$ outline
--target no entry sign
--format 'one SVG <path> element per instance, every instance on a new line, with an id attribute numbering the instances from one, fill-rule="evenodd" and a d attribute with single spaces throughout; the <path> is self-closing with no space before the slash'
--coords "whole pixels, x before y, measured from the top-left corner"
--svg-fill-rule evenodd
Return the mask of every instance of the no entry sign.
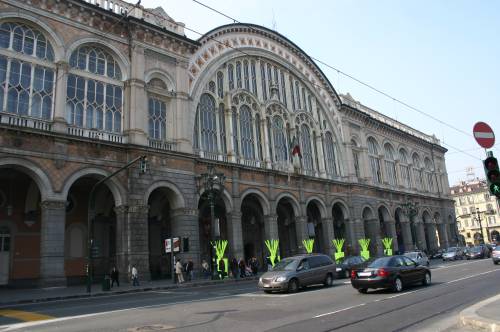
<path id="1" fill-rule="evenodd" d="M 473 129 L 473 133 L 474 137 L 480 146 L 484 148 L 490 148 L 494 145 L 495 141 L 495 137 L 493 131 L 489 125 L 483 122 L 479 122 L 474 125 Z"/>

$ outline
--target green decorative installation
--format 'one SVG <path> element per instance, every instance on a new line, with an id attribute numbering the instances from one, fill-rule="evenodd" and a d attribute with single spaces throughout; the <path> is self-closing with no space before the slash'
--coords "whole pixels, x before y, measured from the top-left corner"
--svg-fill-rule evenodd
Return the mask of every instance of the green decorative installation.
<path id="1" fill-rule="evenodd" d="M 228 242 L 227 240 L 218 240 L 211 242 L 211 243 L 215 249 L 217 258 L 216 262 L 217 266 L 217 270 L 220 271 L 219 267 L 219 263 L 221 259 L 223 259 L 226 248 L 227 248 Z M 228 270 L 228 259 L 224 257 L 225 268 L 225 272 L 227 276 Z"/>
<path id="2" fill-rule="evenodd" d="M 335 261 L 338 262 L 343 258 L 345 257 L 345 253 L 342 250 L 343 246 L 345 242 L 345 239 L 341 238 L 342 239 L 333 239 L 332 242 L 336 249 L 335 256 Z"/>
<path id="3" fill-rule="evenodd" d="M 384 247 L 384 254 L 387 256 L 392 256 L 392 243 L 393 239 L 391 238 L 384 238 L 382 240 Z"/>
<path id="4" fill-rule="evenodd" d="M 271 265 L 274 267 L 276 259 L 277 258 L 279 259 L 276 261 L 280 261 L 279 255 L 277 255 L 277 254 L 279 247 L 279 240 L 273 239 L 270 240 L 265 240 L 265 244 L 269 251 L 270 255 L 269 257 L 271 261 Z"/>
<path id="5" fill-rule="evenodd" d="M 358 241 L 361 247 L 362 247 L 361 256 L 367 260 L 370 258 L 370 253 L 368 249 L 369 248 L 370 240 L 371 239 L 359 239 Z"/>
<path id="6" fill-rule="evenodd" d="M 307 253 L 310 254 L 313 252 L 314 240 L 315 239 L 304 239 L 302 242 L 305 248 Z"/>

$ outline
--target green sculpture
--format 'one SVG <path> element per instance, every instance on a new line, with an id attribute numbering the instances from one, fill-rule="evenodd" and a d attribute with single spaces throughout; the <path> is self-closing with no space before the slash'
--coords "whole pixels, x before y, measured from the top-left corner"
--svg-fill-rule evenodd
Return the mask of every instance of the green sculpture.
<path id="1" fill-rule="evenodd" d="M 345 253 L 342 250 L 342 248 L 345 242 L 345 239 L 333 239 L 332 242 L 336 249 L 335 256 L 335 260 L 338 264 L 339 263 L 341 259 L 345 257 Z"/>
<path id="2" fill-rule="evenodd" d="M 314 240 L 315 239 L 304 239 L 302 242 L 305 248 L 307 253 L 310 254 L 313 252 Z"/>
<path id="3" fill-rule="evenodd" d="M 361 247 L 362 247 L 361 256 L 367 260 L 370 258 L 370 253 L 368 249 L 370 243 L 370 239 L 366 239 L 366 238 L 364 239 L 359 239 L 358 241 Z"/>
<path id="4" fill-rule="evenodd" d="M 269 256 L 271 263 L 271 264 L 274 268 L 276 258 L 278 257 L 278 261 L 280 260 L 278 255 L 277 254 L 279 246 L 279 240 L 273 239 L 269 240 L 265 240 L 265 244 L 269 251 Z"/>
<path id="5" fill-rule="evenodd" d="M 392 256 L 392 243 L 393 239 L 391 238 L 386 238 L 382 239 L 382 241 L 385 249 L 384 250 L 384 254 L 387 256 Z"/>
<path id="6" fill-rule="evenodd" d="M 218 240 L 211 242 L 215 249 L 217 258 L 216 262 L 217 266 L 217 270 L 220 271 L 219 267 L 219 263 L 221 259 L 223 259 L 226 248 L 227 248 L 228 242 L 227 240 Z M 224 260 L 224 264 L 225 266 L 224 271 L 226 276 L 227 276 L 228 270 L 228 261 L 225 257 Z"/>

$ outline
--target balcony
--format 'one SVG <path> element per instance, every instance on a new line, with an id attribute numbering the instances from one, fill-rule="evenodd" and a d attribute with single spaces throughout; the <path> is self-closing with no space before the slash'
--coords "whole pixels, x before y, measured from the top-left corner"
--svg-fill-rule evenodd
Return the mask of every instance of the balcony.
<path id="1" fill-rule="evenodd" d="M 99 140 L 104 141 L 115 143 L 127 143 L 125 137 L 120 134 L 116 134 L 83 128 L 71 126 L 67 128 L 67 134 L 74 136 L 87 138 L 95 140 Z"/>
<path id="2" fill-rule="evenodd" d="M 0 124 L 4 124 L 15 127 L 20 127 L 34 129 L 44 131 L 52 131 L 52 124 L 50 121 L 27 117 L 20 116 L 16 114 L 0 112 Z"/>
<path id="3" fill-rule="evenodd" d="M 148 138 L 148 143 L 149 147 L 154 149 L 168 151 L 176 151 L 176 143 L 168 141 L 158 140 Z"/>

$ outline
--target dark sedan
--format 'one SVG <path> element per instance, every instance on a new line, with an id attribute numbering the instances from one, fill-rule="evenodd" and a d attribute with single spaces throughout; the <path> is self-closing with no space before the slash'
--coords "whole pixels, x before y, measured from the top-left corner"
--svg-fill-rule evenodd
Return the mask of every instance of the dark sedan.
<path id="1" fill-rule="evenodd" d="M 468 248 L 465 255 L 466 255 L 467 260 L 472 259 L 480 259 L 487 258 L 488 255 L 486 251 L 485 247 L 477 246 L 476 247 Z"/>
<path id="2" fill-rule="evenodd" d="M 431 284 L 431 273 L 428 267 L 420 265 L 406 256 L 400 256 L 385 257 L 379 258 L 370 263 L 366 268 L 362 269 L 352 270 L 351 275 L 351 285 L 361 293 L 366 293 L 368 289 L 385 288 L 389 288 L 396 292 L 400 292 L 404 286 L 417 283 L 421 283 L 425 286 Z"/>
<path id="3" fill-rule="evenodd" d="M 336 268 L 337 278 L 349 278 L 351 273 L 352 268 L 353 269 L 358 269 L 363 268 L 366 264 L 366 260 L 360 256 L 349 256 L 344 258 L 341 262 L 337 264 Z"/>

